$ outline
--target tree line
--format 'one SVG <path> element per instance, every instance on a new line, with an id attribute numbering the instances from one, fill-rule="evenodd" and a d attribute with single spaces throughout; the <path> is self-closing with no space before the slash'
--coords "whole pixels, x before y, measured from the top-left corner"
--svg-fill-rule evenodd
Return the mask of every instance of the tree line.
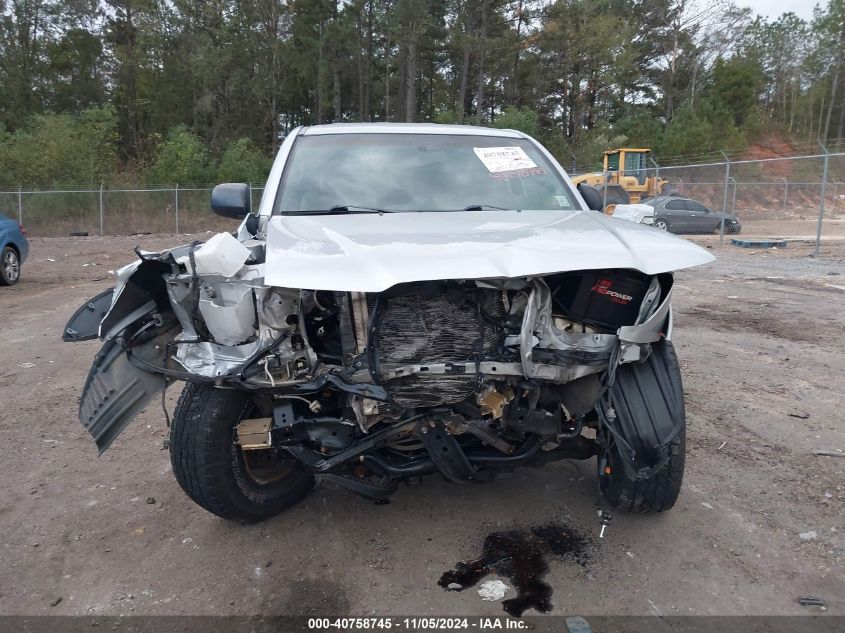
<path id="1" fill-rule="evenodd" d="M 565 165 L 592 168 L 606 147 L 627 144 L 652 147 L 660 157 L 694 156 L 724 148 L 740 147 L 772 132 L 791 141 L 833 140 L 845 136 L 845 0 L 827 0 L 805 21 L 788 12 L 775 20 L 758 17 L 726 0 L 243 0 L 0 0 L 0 186 L 98 183 L 104 179 L 157 182 L 261 181 L 281 140 L 294 126 L 339 121 L 406 121 L 460 123 L 519 128 L 540 138 Z"/>

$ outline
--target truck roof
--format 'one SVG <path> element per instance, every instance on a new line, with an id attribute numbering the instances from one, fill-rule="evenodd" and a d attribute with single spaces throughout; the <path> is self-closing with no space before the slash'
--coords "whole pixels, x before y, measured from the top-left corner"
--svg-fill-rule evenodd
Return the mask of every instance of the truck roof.
<path id="1" fill-rule="evenodd" d="M 497 136 L 505 138 L 528 138 L 525 134 L 516 130 L 463 125 L 453 125 L 430 123 L 409 123 L 376 122 L 372 123 L 338 123 L 326 124 L 304 127 L 300 133 L 304 135 L 349 134 L 414 134 L 481 136 Z"/>

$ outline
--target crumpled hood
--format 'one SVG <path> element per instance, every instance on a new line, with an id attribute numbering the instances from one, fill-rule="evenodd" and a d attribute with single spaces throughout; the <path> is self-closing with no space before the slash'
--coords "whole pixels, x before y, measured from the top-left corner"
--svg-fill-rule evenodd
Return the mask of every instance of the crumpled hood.
<path id="1" fill-rule="evenodd" d="M 574 270 L 613 268 L 635 269 L 650 275 L 712 262 L 715 258 L 702 248 L 674 235 L 591 211 L 466 211 L 302 216 L 273 216 L 268 223 L 265 283 L 270 286 L 343 291 L 380 292 L 397 284 L 425 280 L 507 278 L 550 274 Z"/>

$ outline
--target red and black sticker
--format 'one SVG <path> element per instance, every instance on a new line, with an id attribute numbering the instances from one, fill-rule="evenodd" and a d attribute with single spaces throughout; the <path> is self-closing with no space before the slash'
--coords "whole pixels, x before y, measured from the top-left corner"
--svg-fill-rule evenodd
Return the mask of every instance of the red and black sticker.
<path id="1" fill-rule="evenodd" d="M 633 299 L 632 295 L 617 291 L 612 289 L 613 283 L 611 279 L 603 278 L 596 281 L 596 283 L 592 286 L 591 291 L 609 298 L 612 302 L 622 305 L 628 305 Z"/>

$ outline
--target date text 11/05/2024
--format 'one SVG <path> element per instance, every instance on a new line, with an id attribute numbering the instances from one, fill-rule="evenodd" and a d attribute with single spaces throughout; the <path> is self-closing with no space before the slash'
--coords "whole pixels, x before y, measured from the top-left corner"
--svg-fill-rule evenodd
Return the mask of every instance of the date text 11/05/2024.
<path id="1" fill-rule="evenodd" d="M 389 630 L 393 629 L 410 631 L 427 630 L 433 631 L 450 630 L 516 630 L 527 629 L 529 625 L 525 621 L 501 617 L 432 617 L 381 617 L 359 618 L 309 618 L 307 628 L 314 631 L 325 630 L 355 631 L 364 630 Z"/>

